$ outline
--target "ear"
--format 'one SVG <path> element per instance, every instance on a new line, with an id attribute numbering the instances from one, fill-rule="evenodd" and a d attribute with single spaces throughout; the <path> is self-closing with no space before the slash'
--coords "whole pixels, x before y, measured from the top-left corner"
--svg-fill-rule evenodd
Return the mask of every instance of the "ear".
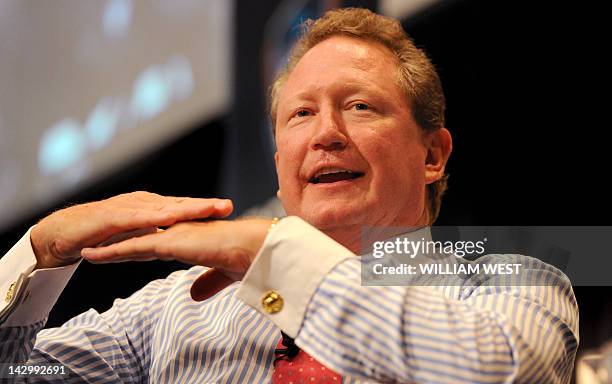
<path id="1" fill-rule="evenodd" d="M 277 171 L 278 169 L 279 155 L 277 151 L 276 151 L 274 155 L 275 164 Z M 282 198 L 280 188 L 280 180 L 279 182 L 279 189 L 278 189 L 276 194 L 278 198 L 278 199 L 282 201 Z M 277 173 L 278 175 L 278 172 Z"/>
<path id="2" fill-rule="evenodd" d="M 442 178 L 444 174 L 446 165 L 452 150 L 452 138 L 450 132 L 445 128 L 440 128 L 433 131 L 425 133 L 425 143 L 427 150 L 427 155 L 425 165 L 425 180 L 426 184 L 430 184 Z"/>

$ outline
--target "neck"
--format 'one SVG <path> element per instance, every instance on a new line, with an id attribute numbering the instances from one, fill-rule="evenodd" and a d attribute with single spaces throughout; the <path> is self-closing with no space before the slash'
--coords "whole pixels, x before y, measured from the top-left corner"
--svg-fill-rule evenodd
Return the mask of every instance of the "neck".
<path id="1" fill-rule="evenodd" d="M 407 228 L 415 228 L 429 225 L 429 211 L 425 208 L 417 221 L 413 223 L 392 223 L 385 225 L 372 225 L 372 228 L 380 228 L 376 231 L 368 231 L 367 235 L 364 239 L 364 225 L 339 226 L 339 227 L 322 229 L 323 232 L 334 240 L 348 249 L 356 255 L 362 254 L 366 250 L 371 249 L 372 245 L 375 241 L 382 240 L 406 232 L 403 230 L 399 230 L 398 233 L 394 233 L 389 230 L 390 227 Z"/>

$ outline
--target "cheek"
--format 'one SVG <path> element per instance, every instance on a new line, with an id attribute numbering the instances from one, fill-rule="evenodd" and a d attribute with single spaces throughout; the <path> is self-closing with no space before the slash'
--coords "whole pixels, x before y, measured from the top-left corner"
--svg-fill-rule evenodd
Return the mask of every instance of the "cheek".
<path id="1" fill-rule="evenodd" d="M 368 150 L 371 154 L 372 159 L 370 162 L 374 172 L 374 181 L 377 187 L 394 194 L 410 192 L 414 192 L 423 188 L 425 181 L 425 162 L 426 152 L 422 145 L 409 141 L 396 138 L 389 138 L 388 140 L 380 141 L 373 140 L 369 143 L 378 142 L 379 145 L 369 147 Z"/>
<path id="2" fill-rule="evenodd" d="M 292 162 L 286 160 L 292 158 L 283 155 L 279 155 L 279 160 L 277 166 L 277 170 L 279 182 L 279 186 L 286 191 L 291 184 L 291 182 L 296 178 L 292 176 L 297 172 L 293 168 Z"/>
<path id="3" fill-rule="evenodd" d="M 303 158 L 300 148 L 293 142 L 286 140 L 277 140 L 277 151 L 278 155 L 277 170 L 279 185 L 284 196 L 289 198 L 289 194 L 295 192 L 299 182 L 299 173 Z"/>
<path id="4" fill-rule="evenodd" d="M 291 162 L 290 160 L 294 157 L 299 155 L 304 152 L 306 142 L 305 141 L 303 133 L 299 130 L 286 128 L 281 130 L 281 132 L 277 131 L 276 142 L 277 151 L 282 158 L 284 158 L 287 163 Z"/>

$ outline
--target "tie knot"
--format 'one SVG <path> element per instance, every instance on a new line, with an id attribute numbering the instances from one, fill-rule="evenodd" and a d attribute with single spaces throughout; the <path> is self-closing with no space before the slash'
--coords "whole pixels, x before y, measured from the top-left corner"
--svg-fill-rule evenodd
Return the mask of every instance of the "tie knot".
<path id="1" fill-rule="evenodd" d="M 280 358 L 286 357 L 290 359 L 296 356 L 300 351 L 299 347 L 295 344 L 294 339 L 290 337 L 281 331 L 282 339 L 281 343 L 285 348 L 279 348 L 275 349 L 276 360 Z"/>
<path id="2" fill-rule="evenodd" d="M 326 383 L 342 383 L 342 376 L 324 366 L 297 346 L 292 338 L 282 332 L 282 339 L 278 341 L 275 353 L 274 370 L 272 378 L 272 384 L 281 384 L 307 382 Z"/>

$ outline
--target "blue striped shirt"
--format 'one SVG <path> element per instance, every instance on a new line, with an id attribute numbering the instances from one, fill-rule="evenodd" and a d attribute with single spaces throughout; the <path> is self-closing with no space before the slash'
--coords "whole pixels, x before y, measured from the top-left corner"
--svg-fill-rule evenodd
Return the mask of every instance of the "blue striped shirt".
<path id="1" fill-rule="evenodd" d="M 423 286 L 362 286 L 360 260 L 356 257 L 344 258 L 320 278 L 299 322 L 296 344 L 328 367 L 342 374 L 347 382 L 488 383 L 566 383 L 570 381 L 578 340 L 578 311 L 571 284 L 560 271 L 536 259 L 518 255 L 495 255 L 486 257 L 503 262 L 522 263 L 535 282 L 547 282 L 543 285 L 499 286 L 471 285 Z M 239 292 L 240 283 L 235 283 L 203 303 L 193 302 L 189 294 L 192 283 L 206 268 L 198 266 L 173 273 L 165 279 L 153 281 L 127 299 L 117 299 L 108 311 L 99 313 L 92 309 L 74 318 L 59 328 L 43 329 L 44 320 L 32 325 L 0 327 L 0 362 L 63 363 L 71 373 L 68 382 L 251 383 L 270 382 L 272 373 L 275 347 L 280 337 L 279 321 L 241 298 Z M 308 237 L 283 235 L 282 242 L 299 242 L 307 252 L 321 251 Z M 289 257 L 287 262 L 297 267 L 312 260 Z M 45 381 L 41 376 L 31 381 Z M 269 246 L 272 253 L 279 247 Z"/>

